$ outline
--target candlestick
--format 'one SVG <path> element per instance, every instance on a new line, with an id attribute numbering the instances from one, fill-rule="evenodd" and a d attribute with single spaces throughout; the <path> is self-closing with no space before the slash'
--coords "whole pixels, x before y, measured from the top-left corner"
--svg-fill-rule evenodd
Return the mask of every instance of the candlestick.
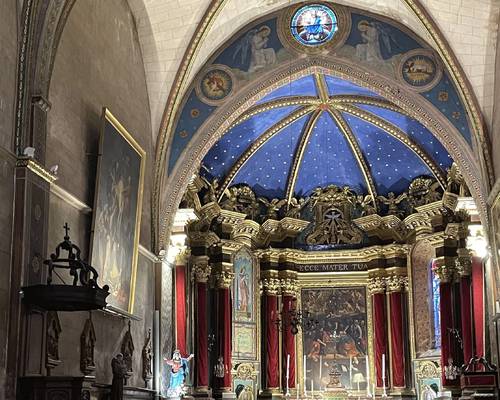
<path id="1" fill-rule="evenodd" d="M 319 366 L 319 390 L 321 391 L 322 372 L 322 355 L 320 355 L 319 362 L 320 363 Z"/>

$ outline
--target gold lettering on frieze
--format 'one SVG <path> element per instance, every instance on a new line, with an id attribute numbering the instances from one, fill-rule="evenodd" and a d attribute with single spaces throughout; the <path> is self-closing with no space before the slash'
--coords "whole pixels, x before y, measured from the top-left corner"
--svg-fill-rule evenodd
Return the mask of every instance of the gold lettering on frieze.
<path id="1" fill-rule="evenodd" d="M 346 263 L 342 264 L 300 264 L 296 265 L 296 270 L 299 272 L 348 272 L 363 271 L 367 271 L 368 267 L 368 263 Z"/>

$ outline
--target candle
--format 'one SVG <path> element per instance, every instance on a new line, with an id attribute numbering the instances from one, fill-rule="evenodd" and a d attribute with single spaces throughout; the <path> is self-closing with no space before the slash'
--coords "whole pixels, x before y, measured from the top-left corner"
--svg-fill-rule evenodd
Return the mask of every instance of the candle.
<path id="1" fill-rule="evenodd" d="M 322 372 L 322 355 L 320 355 L 319 364 L 320 362 L 319 367 L 319 390 L 321 391 Z"/>
<path id="2" fill-rule="evenodd" d="M 383 386 L 385 389 L 385 354 L 382 354 L 382 378 Z"/>
<path id="3" fill-rule="evenodd" d="M 314 382 L 312 378 L 311 381 L 311 397 L 314 397 Z"/>
<path id="4" fill-rule="evenodd" d="M 289 378 L 290 360 L 290 354 L 287 354 L 286 378 L 286 393 L 288 396 L 289 392 Z"/>
<path id="5" fill-rule="evenodd" d="M 351 355 L 349 362 L 349 386 L 351 390 L 353 389 L 352 384 L 352 372 L 353 366 L 352 361 L 352 357 Z"/>
<path id="6" fill-rule="evenodd" d="M 306 394 L 306 379 L 307 375 L 306 362 L 306 355 L 304 355 L 303 360 L 303 377 L 304 391 L 305 396 Z"/>
<path id="7" fill-rule="evenodd" d="M 297 383 L 296 388 L 296 399 L 299 400 L 300 384 L 301 383 Z"/>
<path id="8" fill-rule="evenodd" d="M 370 389 L 370 373 L 369 360 L 368 355 L 365 356 L 366 368 L 366 373 L 367 391 L 367 397 L 372 397 L 371 394 Z"/>

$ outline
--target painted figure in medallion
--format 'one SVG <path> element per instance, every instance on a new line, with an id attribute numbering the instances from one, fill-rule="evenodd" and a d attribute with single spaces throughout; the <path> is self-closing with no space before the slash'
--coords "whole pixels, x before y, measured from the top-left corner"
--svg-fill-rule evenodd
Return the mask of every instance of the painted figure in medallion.
<path id="1" fill-rule="evenodd" d="M 184 393 L 184 383 L 187 376 L 189 372 L 189 361 L 194 357 L 193 353 L 186 358 L 183 358 L 179 350 L 175 350 L 170 360 L 164 359 L 167 365 L 171 365 L 170 380 L 169 387 L 166 395 L 170 398 L 180 398 Z"/>

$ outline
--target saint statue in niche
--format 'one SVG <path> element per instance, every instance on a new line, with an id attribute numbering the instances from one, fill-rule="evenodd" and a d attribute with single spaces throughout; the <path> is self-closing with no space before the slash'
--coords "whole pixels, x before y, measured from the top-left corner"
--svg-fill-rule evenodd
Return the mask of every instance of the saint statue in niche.
<path id="1" fill-rule="evenodd" d="M 249 297 L 250 295 L 249 290 L 249 286 L 248 282 L 249 276 L 247 272 L 246 268 L 243 267 L 239 272 L 238 277 L 238 311 L 248 312 L 249 304 Z"/>
<path id="2" fill-rule="evenodd" d="M 112 372 L 113 376 L 111 388 L 111 400 L 123 400 L 123 391 L 124 383 L 127 371 L 127 366 L 121 353 L 118 353 L 111 361 Z"/>
<path id="3" fill-rule="evenodd" d="M 184 383 L 187 376 L 189 372 L 189 362 L 194 356 L 192 353 L 189 357 L 185 358 L 182 357 L 179 350 L 175 350 L 170 360 L 164 359 L 167 365 L 171 366 L 169 387 L 167 391 L 167 397 L 172 398 L 180 398 L 184 393 Z"/>

